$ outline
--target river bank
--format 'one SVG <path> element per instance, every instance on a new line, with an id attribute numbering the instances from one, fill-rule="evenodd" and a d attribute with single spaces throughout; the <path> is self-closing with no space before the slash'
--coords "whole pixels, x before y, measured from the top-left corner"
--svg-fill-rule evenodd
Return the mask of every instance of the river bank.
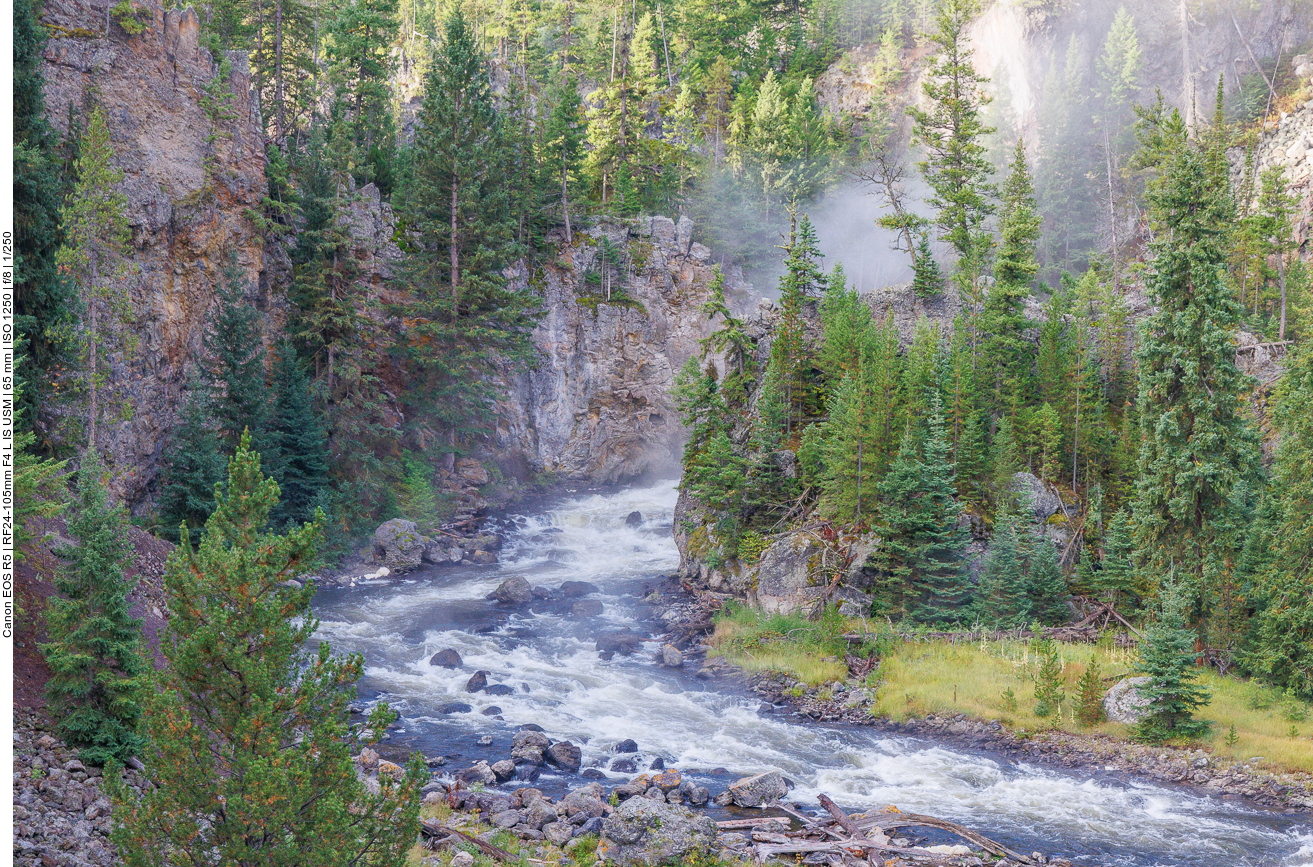
<path id="1" fill-rule="evenodd" d="M 1039 762 L 1053 767 L 1130 775 L 1144 780 L 1179 785 L 1226 800 L 1238 799 L 1295 814 L 1313 813 L 1313 773 L 1264 766 L 1262 757 L 1237 761 L 1194 746 L 1146 745 L 1100 733 L 1081 733 L 1054 728 L 1030 729 L 1010 728 L 997 719 L 982 718 L 966 713 L 932 713 L 895 718 L 881 714 L 872 706 L 876 691 L 868 685 L 869 668 L 854 659 L 859 671 L 847 667 L 846 676 L 823 685 L 809 684 L 784 671 L 750 673 L 716 655 L 713 617 L 728 597 L 688 588 L 672 578 L 662 584 L 661 622 L 676 625 L 663 638 L 682 650 L 688 663 L 699 666 L 702 676 L 724 676 L 737 681 L 764 701 L 759 713 L 791 714 L 800 719 L 826 723 L 846 723 L 999 754 L 1011 760 Z"/>

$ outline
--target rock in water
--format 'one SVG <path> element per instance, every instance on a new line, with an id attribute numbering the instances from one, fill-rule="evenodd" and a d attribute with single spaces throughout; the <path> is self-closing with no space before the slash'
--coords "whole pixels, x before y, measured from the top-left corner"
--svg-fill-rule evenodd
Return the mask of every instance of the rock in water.
<path id="1" fill-rule="evenodd" d="M 607 862 L 629 867 L 655 867 L 688 859 L 693 861 L 709 852 L 715 843 L 718 829 L 710 817 L 696 815 L 689 809 L 653 799 L 636 797 L 625 801 L 609 816 L 603 820 L 598 855 Z"/>
<path id="2" fill-rule="evenodd" d="M 605 652 L 617 652 L 623 655 L 631 655 L 641 646 L 642 638 L 636 634 L 625 632 L 603 634 L 597 638 L 595 646 L 598 651 Z"/>
<path id="3" fill-rule="evenodd" d="M 582 756 L 580 748 L 567 740 L 550 745 L 546 751 L 546 760 L 552 764 L 569 773 L 574 773 L 579 770 Z"/>
<path id="4" fill-rule="evenodd" d="M 595 585 L 589 582 L 581 581 L 566 581 L 561 584 L 559 589 L 564 596 L 568 598 L 576 598 L 600 592 L 599 588 Z"/>
<path id="5" fill-rule="evenodd" d="M 496 775 L 486 761 L 480 760 L 469 768 L 458 771 L 454 774 L 455 778 L 467 784 L 473 784 L 477 783 L 487 786 L 494 785 L 497 781 Z"/>
<path id="6" fill-rule="evenodd" d="M 756 807 L 768 802 L 778 800 L 787 794 L 788 786 L 781 774 L 777 770 L 750 777 L 740 779 L 730 785 L 728 791 L 734 804 L 740 807 Z"/>
<path id="7" fill-rule="evenodd" d="M 637 743 L 631 739 L 624 739 L 616 744 L 614 751 L 617 754 L 636 753 L 639 749 Z"/>
<path id="8" fill-rule="evenodd" d="M 493 598 L 503 604 L 512 604 L 519 605 L 529 603 L 533 598 L 533 590 L 526 578 L 520 576 L 516 576 L 505 581 L 493 591 Z"/>
<path id="9" fill-rule="evenodd" d="M 434 654 L 430 659 L 430 665 L 451 669 L 461 668 L 463 661 L 458 652 L 452 649 L 444 649 Z"/>
<path id="10" fill-rule="evenodd" d="M 643 518 L 639 511 L 633 511 L 626 517 L 625 524 L 630 527 L 635 527 L 642 524 Z"/>
<path id="11" fill-rule="evenodd" d="M 487 675 L 490 673 L 484 670 L 479 670 L 474 673 L 467 682 L 465 688 L 467 692 L 474 693 L 484 689 L 487 685 Z"/>
<path id="12" fill-rule="evenodd" d="M 520 731 L 514 737 L 512 743 L 512 759 L 518 764 L 538 765 L 544 761 L 544 754 L 550 743 L 549 739 L 544 734 L 534 731 Z"/>
<path id="13" fill-rule="evenodd" d="M 484 691 L 487 695 L 502 696 L 512 695 L 515 691 L 513 687 L 503 684 L 485 686 Z"/>
<path id="14" fill-rule="evenodd" d="M 504 782 L 512 778 L 515 773 L 515 763 L 509 759 L 503 759 L 492 764 L 490 768 L 496 777 L 498 782 Z"/>
<path id="15" fill-rule="evenodd" d="M 582 599 L 574 603 L 570 610 L 570 616 L 576 618 L 595 616 L 603 614 L 603 605 L 599 600 L 591 599 Z"/>
<path id="16" fill-rule="evenodd" d="M 1151 681 L 1148 677 L 1124 678 L 1108 690 L 1103 699 L 1103 705 L 1106 716 L 1110 721 L 1129 724 L 1139 723 L 1146 714 L 1148 702 L 1140 693 L 1138 687 Z"/>
<path id="17" fill-rule="evenodd" d="M 683 655 L 679 650 L 670 644 L 663 645 L 661 656 L 661 664 L 666 667 L 675 668 L 679 668 L 683 666 Z"/>
<path id="18" fill-rule="evenodd" d="M 373 535 L 373 550 L 375 562 L 392 570 L 401 572 L 413 570 L 421 564 L 425 547 L 430 540 L 420 534 L 414 522 L 398 518 L 389 520 L 378 527 Z"/>

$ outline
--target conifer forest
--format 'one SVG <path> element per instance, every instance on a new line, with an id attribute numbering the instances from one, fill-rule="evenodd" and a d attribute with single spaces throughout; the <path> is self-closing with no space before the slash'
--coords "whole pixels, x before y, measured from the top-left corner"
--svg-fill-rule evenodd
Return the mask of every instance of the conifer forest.
<path id="1" fill-rule="evenodd" d="M 805 629 L 837 629 L 827 660 L 884 653 L 882 642 L 1032 640 L 1037 718 L 1098 727 L 1110 678 L 1093 662 L 1079 682 L 1051 639 L 1094 627 L 1099 648 L 1128 647 L 1144 708 L 1127 741 L 1189 747 L 1222 737 L 1228 719 L 1210 711 L 1214 678 L 1267 690 L 1293 715 L 1313 703 L 1313 9 L 1311 0 L 288 0 L 98 0 L 90 18 L 68 0 L 13 0 L 14 221 L 18 262 L 18 527 L 27 565 L 49 588 L 31 610 L 54 732 L 104 772 L 122 864 L 410 864 L 430 771 L 419 758 L 365 780 L 351 764 L 399 718 L 382 700 L 357 720 L 354 691 L 376 660 L 331 652 L 311 604 L 322 576 L 498 564 L 497 520 L 535 498 L 679 477 L 672 529 L 684 588 L 731 600 L 707 635 L 733 635 L 736 606 L 762 602 L 787 572 Z M 149 598 L 132 538 L 167 549 Z M 853 675 L 877 690 L 882 668 Z M 141 637 L 150 606 L 163 624 Z"/>

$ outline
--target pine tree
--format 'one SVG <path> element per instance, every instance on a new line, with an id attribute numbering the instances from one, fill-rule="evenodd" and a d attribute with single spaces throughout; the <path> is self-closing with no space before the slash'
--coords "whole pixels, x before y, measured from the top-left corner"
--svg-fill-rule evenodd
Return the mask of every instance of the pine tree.
<path id="1" fill-rule="evenodd" d="M 64 243 L 55 257 L 59 269 L 76 288 L 83 310 L 83 324 L 73 336 L 86 360 L 83 375 L 89 397 L 87 439 L 90 448 L 95 449 L 102 386 L 107 382 L 108 371 L 102 369 L 102 351 L 123 346 L 126 338 L 122 327 L 131 317 L 130 295 L 118 289 L 119 278 L 129 269 L 130 231 L 125 213 L 126 199 L 118 189 L 124 173 L 113 164 L 114 154 L 104 109 L 95 105 L 81 141 L 75 166 L 76 178 L 71 195 L 59 214 Z"/>
<path id="2" fill-rule="evenodd" d="M 921 232 L 914 258 L 913 281 L 912 285 L 914 293 L 917 297 L 924 298 L 934 297 L 942 291 L 943 285 L 943 276 L 938 264 L 930 247 L 927 234 Z"/>
<path id="3" fill-rule="evenodd" d="M 699 309 L 711 320 L 721 316 L 721 326 L 709 336 L 699 341 L 704 356 L 709 352 L 722 353 L 725 357 L 726 369 L 720 389 L 725 399 L 732 404 L 740 404 L 746 400 L 747 384 L 755 370 L 755 343 L 746 330 L 743 321 L 734 316 L 724 296 L 724 278 L 719 266 L 713 266 L 711 280 L 708 286 L 708 298 Z"/>
<path id="4" fill-rule="evenodd" d="M 1139 647 L 1140 657 L 1137 669 L 1151 679 L 1139 687 L 1139 695 L 1147 701 L 1146 715 L 1137 726 L 1137 737 L 1149 742 L 1159 742 L 1175 737 L 1196 737 L 1205 733 L 1212 724 L 1194 718 L 1194 711 L 1210 702 L 1209 690 L 1195 682 L 1195 634 L 1186 621 L 1186 613 L 1189 603 L 1187 589 L 1173 579 L 1162 588 L 1158 617 L 1147 629 Z"/>
<path id="5" fill-rule="evenodd" d="M 20 562 L 24 559 L 23 548 L 32 535 L 27 521 L 36 517 L 48 518 L 60 514 L 65 508 L 67 491 L 63 480 L 66 462 L 37 457 L 31 450 L 36 438 L 28 420 L 23 401 L 24 384 L 21 372 L 26 363 L 24 357 L 20 355 L 15 358 L 15 391 L 13 399 L 16 407 L 13 428 L 14 467 L 13 484 L 14 509 L 13 522 L 14 533 L 13 548 L 15 559 Z"/>
<path id="6" fill-rule="evenodd" d="M 876 567 L 877 605 L 893 614 L 904 611 L 918 621 L 932 623 L 956 622 L 966 615 L 971 590 L 962 564 L 967 537 L 957 522 L 962 508 L 953 498 L 953 468 L 949 458 L 950 447 L 945 433 L 942 404 L 937 394 L 932 397 L 924 446 L 920 457 L 909 430 L 889 471 L 878 487 L 881 497 L 880 546 L 870 561 Z"/>
<path id="7" fill-rule="evenodd" d="M 274 392 L 266 432 L 266 452 L 269 456 L 269 474 L 278 483 L 281 494 L 278 506 L 273 510 L 272 519 L 276 527 L 303 524 L 313 519 L 315 509 L 324 505 L 329 487 L 327 438 L 322 419 L 311 398 L 308 378 L 291 342 L 285 340 L 277 347 L 273 377 Z"/>
<path id="8" fill-rule="evenodd" d="M 1234 485 L 1255 482 L 1258 470 L 1256 433 L 1242 401 L 1251 384 L 1235 365 L 1233 333 L 1239 317 L 1237 304 L 1221 278 L 1225 257 L 1220 244 L 1225 222 L 1225 205 L 1210 183 L 1206 156 L 1187 144 L 1171 154 L 1162 183 L 1155 186 L 1149 201 L 1166 231 L 1157 236 L 1149 284 L 1160 309 L 1146 321 L 1137 352 L 1142 439 L 1134 514 L 1137 567 L 1144 576 L 1178 575 L 1195 601 L 1208 596 L 1205 567 L 1211 551 L 1231 543 L 1226 514 Z"/>
<path id="9" fill-rule="evenodd" d="M 985 623 L 995 623 L 1004 628 L 1012 628 L 1029 622 L 1031 613 L 1019 543 L 1016 516 L 1008 514 L 996 527 L 984 565 L 984 569 L 975 599 L 976 615 Z"/>
<path id="10" fill-rule="evenodd" d="M 333 657 L 326 642 L 311 654 L 304 647 L 318 625 L 309 608 L 314 585 L 287 586 L 314 558 L 324 519 L 277 536 L 264 531 L 278 499 L 278 485 L 261 475 L 259 458 L 244 435 L 230 466 L 227 487 L 194 550 L 187 530 L 167 561 L 164 580 L 169 623 L 160 648 L 168 663 L 143 691 L 145 748 L 142 754 L 148 786 L 138 794 L 119 782 L 111 792 L 118 804 L 112 838 L 125 864 L 139 867 L 187 862 L 282 865 L 403 865 L 417 829 L 417 792 L 422 769 L 416 761 L 400 783 L 383 776 L 381 793 L 370 794 L 353 766 L 347 706 L 363 668 L 361 656 Z M 370 716 L 370 729 L 380 731 L 395 715 L 382 706 Z"/>
<path id="11" fill-rule="evenodd" d="M 502 270 L 515 257 L 515 224 L 508 197 L 509 179 L 504 176 L 506 141 L 491 89 L 487 64 L 463 15 L 457 10 L 446 21 L 444 41 L 429 70 L 419 120 L 423 133 L 416 138 L 412 173 L 402 212 L 408 231 L 408 254 L 401 270 L 414 298 L 402 312 L 408 322 L 407 347 L 417 388 L 411 392 L 423 411 L 430 411 L 446 433 L 446 468 L 451 468 L 459 441 L 489 417 L 498 391 L 488 375 L 494 356 L 507 363 L 525 363 L 531 348 L 527 338 L 538 305 L 528 288 L 509 287 Z"/>
<path id="12" fill-rule="evenodd" d="M 343 121 L 342 129 L 350 131 L 352 156 L 349 168 L 362 183 L 381 179 L 381 170 L 390 160 L 394 136 L 389 79 L 396 64 L 391 51 L 398 34 L 397 0 L 348 0 L 337 9 L 335 18 L 330 23 L 327 55 L 330 76 L 334 83 L 337 102 L 333 110 Z"/>
<path id="13" fill-rule="evenodd" d="M 983 365 L 988 369 L 984 380 L 992 393 L 990 403 L 996 413 L 1003 413 L 1028 400 L 1032 348 L 1024 333 L 1034 325 L 1025 314 L 1025 300 L 1031 295 L 1031 285 L 1038 271 L 1036 252 L 1040 222 L 1035 210 L 1033 186 L 1026 160 L 1023 142 L 1018 138 L 1003 194 L 1003 204 L 1000 220 L 1000 244 L 994 268 L 995 283 L 985 301 L 981 329 L 985 334 L 981 355 Z"/>
<path id="14" fill-rule="evenodd" d="M 1118 230 L 1124 219 L 1123 155 L 1128 146 L 1127 141 L 1132 102 L 1139 88 L 1141 65 L 1141 54 L 1133 18 L 1124 7 L 1117 11 L 1098 60 L 1098 106 L 1097 116 L 1104 154 L 1104 168 L 1107 190 L 1113 290 L 1120 293 L 1119 240 Z"/>
<path id="15" fill-rule="evenodd" d="M 817 355 L 817 361 L 833 388 L 848 374 L 859 366 L 867 332 L 871 323 L 871 311 L 855 289 L 848 286 L 840 263 L 831 271 L 820 306 L 823 341 Z"/>
<path id="16" fill-rule="evenodd" d="M 812 225 L 806 214 L 800 215 L 793 211 L 789 236 L 784 246 L 786 271 L 780 282 L 781 317 L 771 347 L 771 361 L 779 378 L 779 385 L 784 411 L 784 430 L 786 437 L 791 436 L 796 422 L 805 418 L 808 401 L 808 388 L 807 370 L 810 352 L 806 342 L 803 305 L 818 294 L 826 282 L 817 260 L 821 257 Z"/>
<path id="17" fill-rule="evenodd" d="M 171 432 L 168 452 L 169 460 L 163 474 L 158 509 L 162 535 L 175 541 L 180 538 L 180 526 L 195 529 L 202 527 L 214 510 L 216 486 L 222 483 L 224 476 L 224 462 L 210 407 L 208 391 L 198 378 L 192 377 L 188 391 L 188 398 L 183 411 L 181 424 Z"/>
<path id="18" fill-rule="evenodd" d="M 570 184 L 578 178 L 583 165 L 585 129 L 581 122 L 582 103 L 575 78 L 564 74 L 554 91 L 544 136 L 543 167 L 559 184 L 561 217 L 565 227 L 567 244 L 573 244 L 573 231 L 570 214 Z"/>
<path id="19" fill-rule="evenodd" d="M 47 36 L 32 2 L 21 0 L 13 4 L 13 216 L 15 267 L 15 325 L 36 373 L 51 365 L 59 355 L 58 326 L 73 317 L 73 300 L 68 283 L 60 278 L 55 257 L 60 245 L 59 218 L 60 179 L 55 137 L 46 118 L 41 63 Z M 31 377 L 25 400 L 29 420 L 34 419 L 41 397 L 38 377 Z"/>
<path id="20" fill-rule="evenodd" d="M 973 302 L 978 302 L 979 282 L 989 240 L 982 227 L 994 209 L 990 200 L 993 194 L 988 178 L 990 169 L 982 139 L 993 132 L 983 121 L 980 112 L 989 99 L 983 90 L 984 79 L 974 69 L 966 29 L 978 10 L 975 0 L 947 0 L 940 7 L 935 30 L 927 35 L 941 52 L 933 61 L 922 90 L 929 105 L 928 109 L 908 108 L 914 123 L 913 142 L 927 154 L 918 167 L 934 193 L 929 202 L 938 212 L 936 219 L 942 237 L 958 255 L 956 278 L 963 297 Z"/>
<path id="21" fill-rule="evenodd" d="M 1024 550 L 1026 561 L 1026 592 L 1033 617 L 1042 623 L 1051 624 L 1063 623 L 1070 619 L 1070 611 L 1067 605 L 1070 595 L 1066 581 L 1061 571 L 1054 546 L 1043 532 L 1027 534 Z"/>
<path id="22" fill-rule="evenodd" d="M 81 748 L 83 760 L 100 766 L 110 759 L 125 760 L 138 752 L 143 744 L 137 733 L 143 675 L 147 667 L 140 649 L 140 621 L 131 616 L 127 597 L 135 585 L 123 572 L 133 553 L 125 509 L 112 503 L 105 482 L 105 468 L 95 450 L 87 449 L 79 472 L 78 487 L 68 518 L 68 532 L 76 544 L 58 552 L 67 562 L 55 582 L 60 595 L 48 601 L 47 619 L 50 641 L 40 647 L 52 671 L 46 690 L 57 732 L 70 745 Z"/>
<path id="23" fill-rule="evenodd" d="M 203 337 L 210 407 L 224 451 L 235 449 L 244 431 L 249 429 L 256 438 L 263 438 L 268 412 L 267 390 L 264 363 L 264 348 L 260 312 L 246 297 L 244 277 L 233 260 L 225 268 L 225 282 L 218 294 L 218 305 L 211 318 Z"/>
<path id="24" fill-rule="evenodd" d="M 1108 524 L 1106 535 L 1103 541 L 1103 552 L 1096 586 L 1114 607 L 1119 607 L 1125 599 L 1134 597 L 1138 589 L 1131 561 L 1132 547 L 1132 528 L 1131 517 L 1126 509 L 1119 511 Z"/>
<path id="25" fill-rule="evenodd" d="M 1102 685 L 1100 668 L 1097 659 L 1092 659 L 1079 680 L 1077 686 L 1077 705 L 1076 716 L 1081 725 L 1087 727 L 1096 725 L 1104 719 L 1103 699 L 1106 692 Z"/>
<path id="26" fill-rule="evenodd" d="M 1267 550 L 1268 560 L 1260 568 L 1254 595 L 1258 608 L 1242 660 L 1246 668 L 1308 700 L 1313 700 L 1313 348 L 1303 343 L 1289 357 L 1287 370 L 1279 385 L 1276 420 L 1281 437 L 1273 473 L 1271 531 L 1256 541 Z"/>

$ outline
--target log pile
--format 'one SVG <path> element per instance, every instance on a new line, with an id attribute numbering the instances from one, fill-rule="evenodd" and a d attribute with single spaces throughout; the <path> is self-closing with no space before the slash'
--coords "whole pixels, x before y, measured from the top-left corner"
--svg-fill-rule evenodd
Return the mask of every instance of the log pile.
<path id="1" fill-rule="evenodd" d="M 1114 621 L 1130 633 L 1119 632 L 1114 639 L 1115 647 L 1135 647 L 1142 634 L 1109 604 L 1086 597 L 1075 597 L 1073 603 L 1080 619 L 1073 623 L 1059 626 L 1041 628 L 1039 634 L 1051 640 L 1064 643 L 1080 643 L 1091 644 L 1097 642 L 1105 630 L 1114 625 Z M 896 634 L 903 642 L 945 641 L 951 644 L 966 644 L 990 641 L 1010 640 L 1025 641 L 1036 637 L 1037 633 L 1028 627 L 1003 630 L 987 630 L 928 632 L 905 631 Z M 859 645 L 869 639 L 870 634 L 846 633 L 843 638 L 853 645 Z"/>
<path id="2" fill-rule="evenodd" d="M 947 867 L 964 863 L 960 856 L 942 851 L 945 847 L 924 847 L 894 844 L 887 832 L 902 828 L 923 827 L 946 831 L 960 838 L 972 848 L 1019 865 L 1034 864 L 1032 859 L 957 823 L 930 816 L 899 812 L 893 807 L 877 813 L 849 815 L 822 793 L 818 800 L 828 814 L 828 819 L 814 819 L 784 804 L 776 803 L 770 805 L 802 823 L 802 829 L 790 831 L 782 819 L 749 819 L 717 823 L 722 830 L 747 829 L 751 831 L 753 857 L 760 863 L 777 856 L 792 856 L 808 863 L 827 863 L 836 867 L 867 867 L 884 864 L 895 858 L 898 863 Z"/>

